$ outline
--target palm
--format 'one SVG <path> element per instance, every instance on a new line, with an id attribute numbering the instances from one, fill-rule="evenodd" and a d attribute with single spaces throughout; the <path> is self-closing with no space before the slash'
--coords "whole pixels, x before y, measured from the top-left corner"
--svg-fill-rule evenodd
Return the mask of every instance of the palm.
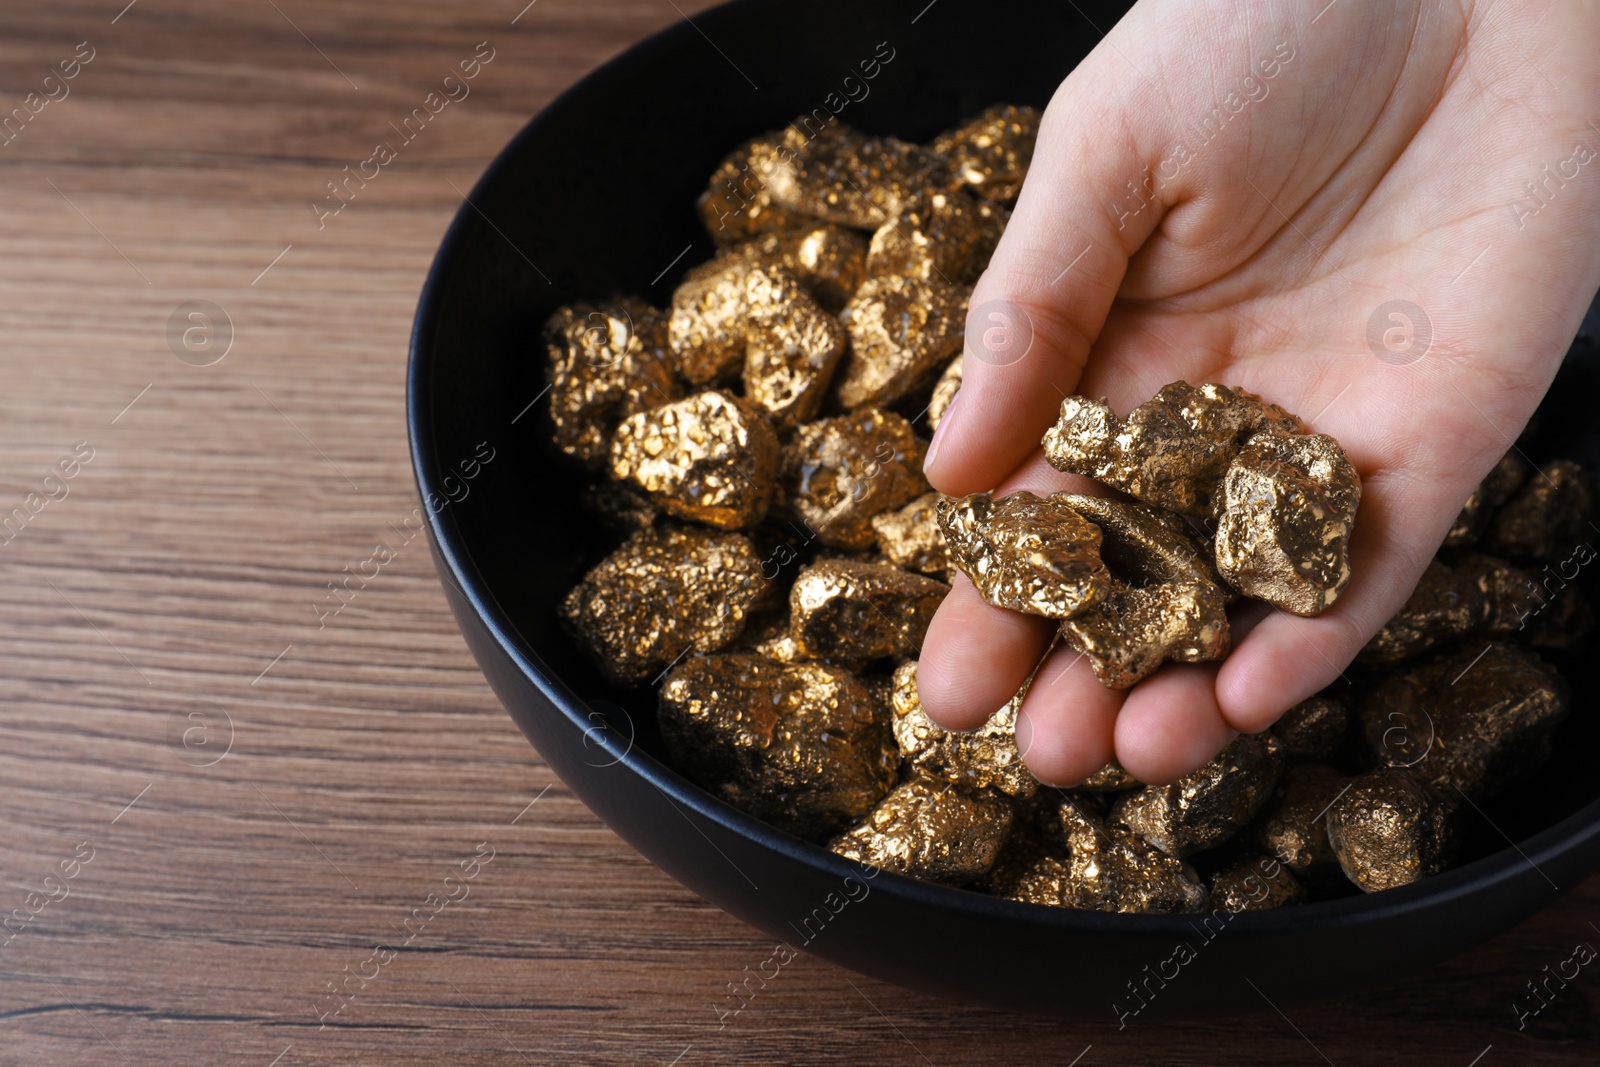
<path id="1" fill-rule="evenodd" d="M 1560 55 L 1574 28 L 1548 26 L 1541 69 L 1519 75 L 1521 95 L 1497 91 L 1493 73 L 1529 46 L 1482 11 L 1464 22 L 1420 4 L 1409 33 L 1386 32 L 1409 13 L 1335 8 L 1316 26 L 1277 26 L 1314 43 L 1295 46 L 1298 83 L 1284 71 L 1241 133 L 1213 140 L 1149 206 L 1127 195 L 1110 213 L 1085 186 L 1117 187 L 1166 149 L 1187 76 L 1200 100 L 1222 77 L 1181 56 L 1189 9 L 1174 2 L 1133 14 L 1111 37 L 1160 24 L 1177 58 L 1162 62 L 1162 91 L 1099 92 L 1093 68 L 1128 61 L 1125 45 L 1092 56 L 1053 102 L 1012 228 L 973 299 L 975 309 L 1001 300 L 1036 333 L 1029 355 L 1009 367 L 969 356 L 959 415 L 943 428 L 929 475 L 944 492 L 1067 488 L 1075 481 L 1046 467 L 1034 446 L 1067 393 L 1104 397 L 1124 412 L 1172 380 L 1217 381 L 1247 388 L 1289 408 L 1341 442 L 1364 480 L 1349 589 L 1334 610 L 1314 620 L 1258 611 L 1235 618 L 1236 650 L 1223 666 L 1168 667 L 1123 696 L 1104 690 L 1070 649 L 1053 651 L 1026 702 L 1018 737 L 1036 774 L 1058 783 L 1080 780 L 1114 754 L 1146 780 L 1164 781 L 1205 761 L 1238 729 L 1261 730 L 1296 701 L 1337 680 L 1359 647 L 1402 603 L 1472 486 L 1521 431 L 1600 277 L 1594 181 L 1546 182 L 1547 199 L 1508 200 L 1547 163 L 1562 168 L 1585 127 L 1584 110 L 1600 102 L 1600 82 L 1573 57 Z M 1048 642 L 1048 624 L 988 607 L 960 582 L 929 633 L 919 677 L 930 712 L 951 726 L 975 726 L 1017 688 Z M 1153 130 L 1111 168 L 1073 149 L 1095 129 Z M 1275 15 L 1254 10 L 1256 32 L 1214 45 L 1220 55 L 1246 52 Z M 1295 120 L 1272 125 L 1267 104 Z M 1352 74 L 1351 42 L 1366 48 Z"/>

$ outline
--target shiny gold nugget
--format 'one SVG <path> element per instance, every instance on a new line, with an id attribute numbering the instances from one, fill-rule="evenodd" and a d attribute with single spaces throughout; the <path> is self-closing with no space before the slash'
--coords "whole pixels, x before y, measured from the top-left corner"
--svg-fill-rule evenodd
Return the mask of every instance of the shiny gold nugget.
<path id="1" fill-rule="evenodd" d="M 823 545 L 852 550 L 868 549 L 876 543 L 871 519 L 881 512 L 900 507 L 929 491 L 921 470 L 925 447 L 902 416 L 873 409 L 802 425 L 783 451 L 782 476 L 788 507 L 809 526 Z"/>
<path id="2" fill-rule="evenodd" d="M 1214 541 L 1218 572 L 1245 595 L 1265 600 L 1298 616 L 1316 616 L 1335 603 L 1350 579 L 1349 542 L 1361 493 L 1359 478 L 1335 440 L 1323 434 L 1302 435 L 1272 431 L 1256 434 L 1231 462 L 1223 481 L 1223 507 Z"/>
<path id="3" fill-rule="evenodd" d="M 611 449 L 612 473 L 618 480 L 636 485 L 667 513 L 726 529 L 751 527 L 765 516 L 772 495 L 778 460 L 778 438 L 763 414 L 746 401 L 712 390 L 630 417 L 618 427 Z"/>
<path id="4" fill-rule="evenodd" d="M 945 583 L 903 571 L 889 564 L 834 559 L 814 563 L 801 570 L 790 592 L 791 629 L 802 649 L 813 658 L 844 657 L 870 660 L 885 656 L 912 656 L 918 652 L 933 614 L 950 588 Z"/>
<path id="5" fill-rule="evenodd" d="M 881 512 L 872 518 L 871 523 L 879 549 L 888 561 L 898 566 L 921 573 L 943 577 L 950 568 L 948 549 L 938 522 L 937 505 L 941 495 L 929 492 L 898 509 Z"/>
<path id="6" fill-rule="evenodd" d="M 929 426 L 936 430 L 940 422 L 949 408 L 961 386 L 963 377 L 963 357 L 958 355 L 944 370 L 934 386 L 927 412 Z"/>
<path id="7" fill-rule="evenodd" d="M 966 792 L 942 780 L 916 777 L 895 789 L 857 826 L 830 842 L 828 848 L 843 857 L 914 877 L 956 884 L 977 881 L 992 867 L 1010 831 L 1014 816 L 1008 802 L 988 790 Z"/>
<path id="8" fill-rule="evenodd" d="M 1240 735 L 1207 765 L 1165 786 L 1151 786 L 1119 797 L 1111 812 L 1111 822 L 1137 834 L 1167 854 L 1181 858 L 1220 844 L 1249 822 L 1271 796 L 1284 764 L 1280 743 L 1266 735 Z"/>
<path id="9" fill-rule="evenodd" d="M 546 323 L 543 334 L 549 357 L 550 408 L 556 445 L 569 455 L 593 467 L 606 463 L 612 433 L 623 418 L 678 398 L 681 394 L 667 349 L 665 314 L 636 298 L 623 298 L 606 305 L 575 304 L 558 309 Z"/>
<path id="10" fill-rule="evenodd" d="M 1527 476 L 1527 466 L 1515 452 L 1506 454 L 1472 492 L 1442 543 L 1447 548 L 1463 547 L 1476 543 L 1500 507 L 1521 487 Z"/>
<path id="11" fill-rule="evenodd" d="M 1187 913 L 1205 910 L 1209 892 L 1191 866 L 1182 860 L 1164 854 L 1134 834 L 1106 826 L 1070 797 L 1060 803 L 1060 834 L 1023 862 L 1009 885 L 996 886 L 1002 894 L 1021 901 L 1086 910 L 1129 913 Z"/>
<path id="12" fill-rule="evenodd" d="M 1380 664 L 1397 663 L 1420 654 L 1472 630 L 1483 618 L 1485 605 L 1477 586 L 1455 568 L 1435 560 L 1430 562 L 1404 605 L 1368 642 L 1358 656 L 1359 661 Z"/>
<path id="13" fill-rule="evenodd" d="M 889 733 L 886 712 L 861 682 L 839 668 L 818 664 L 777 665 L 751 654 L 719 654 L 685 661 L 673 669 L 660 689 L 658 712 L 663 740 L 674 764 L 707 789 L 753 815 L 811 841 L 822 839 L 866 815 L 894 784 L 898 760 Z"/>
<path id="14" fill-rule="evenodd" d="M 1543 561 L 1567 560 L 1582 545 L 1593 538 L 1594 532 L 1589 523 L 1594 513 L 1595 489 L 1592 481 L 1580 465 L 1570 460 L 1561 460 L 1546 465 L 1529 477 L 1521 490 L 1506 503 L 1494 517 L 1484 542 L 1485 550 L 1501 555 Z"/>
<path id="15" fill-rule="evenodd" d="M 1032 159 L 1041 113 L 1035 108 L 1006 105 L 990 108 L 958 127 L 939 136 L 931 145 L 935 154 L 948 160 L 959 179 L 979 195 L 991 200 L 1008 201 L 1016 199 Z"/>
<path id="16" fill-rule="evenodd" d="M 1080 494 L 1068 494 L 1064 498 L 1072 508 L 1102 531 L 1101 555 L 1116 577 L 1138 586 L 1147 587 L 1166 583 L 1203 584 L 1217 587 L 1221 596 L 1227 595 L 1210 557 L 1210 552 L 1195 540 L 1186 522 L 1178 515 L 1143 504 Z"/>
<path id="17" fill-rule="evenodd" d="M 1404 885 L 1445 870 L 1456 849 L 1456 835 L 1449 813 L 1404 770 L 1382 768 L 1359 777 L 1326 815 L 1328 839 L 1346 877 L 1364 891 L 1373 892 Z"/>
<path id="18" fill-rule="evenodd" d="M 1114 758 L 1106 765 L 1079 784 L 1076 788 L 1084 792 L 1093 793 L 1106 793 L 1119 792 L 1140 787 L 1144 784 L 1128 772 Z"/>
<path id="19" fill-rule="evenodd" d="M 764 235 L 735 249 L 736 253 L 752 258 L 754 262 L 779 265 L 794 275 L 825 309 L 835 313 L 842 308 L 863 282 L 866 273 L 867 239 L 857 232 L 839 226 L 812 221 L 807 226 Z"/>
<path id="20" fill-rule="evenodd" d="M 1360 706 L 1359 717 L 1368 748 L 1380 764 L 1402 767 L 1449 806 L 1490 797 L 1535 770 L 1549 755 L 1554 728 L 1568 712 L 1571 692 L 1562 677 L 1536 654 L 1509 645 L 1493 644 L 1486 648 L 1469 646 L 1428 659 L 1379 685 Z"/>
<path id="21" fill-rule="evenodd" d="M 692 268 L 673 293 L 667 338 L 681 377 L 692 385 L 704 387 L 731 381 L 740 371 L 747 344 L 746 298 L 748 274 L 753 265 L 752 257 L 729 253 Z"/>
<path id="22" fill-rule="evenodd" d="M 1213 516 L 1220 506 L 1220 482 L 1233 458 L 1253 434 L 1272 427 L 1293 433 L 1304 429 L 1298 418 L 1250 393 L 1211 383 L 1195 387 L 1179 380 L 1162 388 L 1156 396 L 1130 413 L 1126 420 L 1119 419 L 1106 402 L 1071 396 L 1063 401 L 1058 421 L 1044 436 L 1044 448 L 1048 461 L 1058 469 L 1090 477 L 1156 506 L 1202 518 Z"/>
<path id="23" fill-rule="evenodd" d="M 951 733 L 932 721 L 923 710 L 917 688 L 917 661 L 909 661 L 898 666 L 894 672 L 891 702 L 893 734 L 901 755 L 913 768 L 932 777 L 974 789 L 993 787 L 1010 796 L 1029 797 L 1037 791 L 1039 784 L 1020 759 L 1015 738 L 1015 722 L 1026 687 L 976 731 Z"/>
<path id="24" fill-rule="evenodd" d="M 708 653 L 728 644 L 740 635 L 751 613 L 761 608 L 768 583 L 761 576 L 761 561 L 750 541 L 742 535 L 669 527 L 650 527 L 633 534 L 624 544 L 589 571 L 561 604 L 562 618 L 613 683 L 624 686 L 642 683 L 692 649 Z"/>
<path id="25" fill-rule="evenodd" d="M 780 431 L 814 418 L 846 345 L 846 334 L 838 319 L 825 311 L 782 267 L 756 266 L 745 276 L 748 340 L 744 369 L 745 398 L 764 409 Z"/>
<path id="26" fill-rule="evenodd" d="M 940 500 L 937 508 L 952 564 L 967 574 L 987 603 L 1001 608 L 1064 620 L 1083 612 L 1107 597 L 1111 579 L 1100 557 L 1101 530 L 1071 507 L 1064 493 L 1041 498 L 1024 490 L 995 501 L 987 492 Z"/>
<path id="27" fill-rule="evenodd" d="M 839 370 L 837 388 L 838 401 L 847 409 L 891 403 L 922 385 L 962 349 L 969 289 L 936 279 L 931 281 L 889 275 L 867 278 L 840 314 L 851 339 L 851 348 Z"/>
<path id="28" fill-rule="evenodd" d="M 1214 875 L 1211 884 L 1210 904 L 1213 909 L 1235 914 L 1245 911 L 1267 910 L 1303 902 L 1306 896 L 1306 889 L 1285 866 L 1268 857 L 1248 856 Z"/>
<path id="29" fill-rule="evenodd" d="M 1327 827 L 1323 817 L 1350 784 L 1352 779 L 1327 766 L 1316 763 L 1288 767 L 1251 834 L 1254 845 L 1298 874 L 1315 876 L 1332 871 L 1338 863 L 1327 837 Z"/>
<path id="30" fill-rule="evenodd" d="M 767 186 L 776 163 L 778 134 L 772 134 L 748 142 L 727 157 L 712 175 L 707 189 L 699 198 L 698 207 L 708 232 L 717 245 L 728 246 L 770 233 L 802 228 L 813 220 L 775 204 Z"/>
<path id="31" fill-rule="evenodd" d="M 854 228 L 874 229 L 895 215 L 909 199 L 938 182 L 938 164 L 924 149 L 891 137 L 869 137 L 836 121 L 812 133 L 807 118 L 786 128 L 778 152 L 779 164 L 774 168 L 767 187 L 775 202 L 791 210 Z"/>
<path id="32" fill-rule="evenodd" d="M 1324 762 L 1334 759 L 1350 735 L 1353 716 L 1346 703 L 1332 697 L 1319 695 L 1310 698 L 1291 708 L 1272 726 L 1271 731 L 1283 745 L 1286 757 L 1292 761 Z"/>
<path id="33" fill-rule="evenodd" d="M 987 265 L 1009 220 L 1009 212 L 1002 206 L 978 199 L 965 191 L 931 193 L 911 201 L 873 233 L 866 261 L 867 274 L 875 276 L 893 275 L 965 286 L 974 283 Z"/>

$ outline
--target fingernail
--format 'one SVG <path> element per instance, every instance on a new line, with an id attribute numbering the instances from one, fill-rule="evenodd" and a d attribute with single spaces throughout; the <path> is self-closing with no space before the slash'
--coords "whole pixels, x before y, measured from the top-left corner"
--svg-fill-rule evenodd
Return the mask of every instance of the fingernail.
<path id="1" fill-rule="evenodd" d="M 932 467 L 939 452 L 944 442 L 947 438 L 955 418 L 961 397 L 961 392 L 959 388 L 947 407 L 931 441 L 924 459 L 923 469 L 925 473 Z"/>

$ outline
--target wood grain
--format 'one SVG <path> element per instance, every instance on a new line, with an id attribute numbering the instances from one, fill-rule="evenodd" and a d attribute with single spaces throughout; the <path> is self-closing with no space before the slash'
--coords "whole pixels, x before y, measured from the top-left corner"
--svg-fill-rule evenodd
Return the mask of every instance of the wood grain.
<path id="1" fill-rule="evenodd" d="M 407 334 L 422 275 L 463 191 L 530 114 L 607 56 L 705 5 L 684 0 L 483 0 L 473 3 L 277 0 L 73 0 L 0 8 L 0 114 L 20 105 L 85 40 L 95 58 L 0 151 L 0 360 L 0 517 L 44 500 L 0 545 L 0 638 L 7 678 L 0 720 L 0 912 L 39 910 L 0 950 L 0 1062 L 9 1064 L 814 1063 L 1284 1064 L 1547 1064 L 1592 1062 L 1600 1031 L 1588 1007 L 1600 978 L 1587 971 L 1521 1033 L 1510 1004 L 1595 929 L 1600 880 L 1591 880 L 1512 932 L 1422 977 L 1311 1008 L 1189 1024 L 1069 1025 L 953 1007 L 801 957 L 720 1027 L 727 983 L 771 954 L 768 939 L 687 893 L 623 845 L 556 781 L 499 708 L 453 627 L 424 546 L 394 528 L 414 507 L 402 411 Z M 449 106 L 324 229 L 307 205 L 484 40 L 496 51 L 465 100 Z M 213 302 L 231 324 L 232 348 L 209 367 L 175 358 L 167 320 L 186 301 Z M 380 543 L 399 552 L 344 610 L 318 625 L 328 586 Z M 94 453 L 65 483 L 42 481 L 80 444 Z M 371 952 L 415 914 L 405 947 L 378 966 Z M 435 913 L 423 903 L 449 884 L 467 890 Z M 354 972 L 343 1007 L 326 992 Z"/>

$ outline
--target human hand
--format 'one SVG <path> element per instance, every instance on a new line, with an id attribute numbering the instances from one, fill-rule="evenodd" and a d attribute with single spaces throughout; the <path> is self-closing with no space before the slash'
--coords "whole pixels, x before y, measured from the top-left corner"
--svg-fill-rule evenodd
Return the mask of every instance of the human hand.
<path id="1" fill-rule="evenodd" d="M 1347 590 L 1325 615 L 1305 619 L 1254 604 L 1233 614 L 1234 652 L 1220 664 L 1169 665 L 1125 693 L 1104 689 L 1077 651 L 1058 646 L 1040 669 L 1018 716 L 1018 744 L 1030 769 L 1046 783 L 1075 784 L 1115 757 L 1142 781 L 1164 783 L 1205 763 L 1237 733 L 1263 731 L 1292 705 L 1337 681 L 1362 646 L 1403 604 L 1472 488 L 1514 441 L 1543 394 L 1600 281 L 1600 71 L 1600 4 L 1403 0 L 1399 3 L 1142 0 L 1063 83 L 1045 113 L 1031 170 L 1006 234 L 972 297 L 963 385 L 928 451 L 927 476 L 942 493 L 1084 490 L 1091 483 L 1050 469 L 1037 446 L 1066 395 L 1103 396 L 1123 415 L 1174 379 L 1241 386 L 1295 412 L 1342 444 L 1363 481 Z M 1044 653 L 1055 623 L 987 606 L 963 575 L 938 612 L 925 639 L 917 680 L 924 709 L 947 728 L 973 729 L 1009 700 Z M 974 323 L 1010 326 L 1001 348 L 974 347 Z"/>

